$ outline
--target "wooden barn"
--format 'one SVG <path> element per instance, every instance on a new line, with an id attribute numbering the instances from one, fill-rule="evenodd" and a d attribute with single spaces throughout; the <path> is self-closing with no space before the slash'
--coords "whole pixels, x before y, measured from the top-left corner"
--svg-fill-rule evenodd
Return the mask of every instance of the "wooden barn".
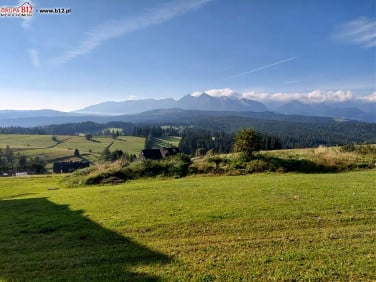
<path id="1" fill-rule="evenodd" d="M 141 159 L 146 159 L 159 160 L 165 158 L 169 156 L 177 155 L 180 151 L 179 149 L 175 147 L 170 147 L 172 148 L 151 149 L 146 149 L 141 151 L 140 156 Z"/>
<path id="2" fill-rule="evenodd" d="M 78 169 L 89 167 L 89 162 L 77 161 L 71 161 L 69 162 L 55 162 L 53 166 L 53 172 L 56 173 L 69 173 L 74 171 Z"/>

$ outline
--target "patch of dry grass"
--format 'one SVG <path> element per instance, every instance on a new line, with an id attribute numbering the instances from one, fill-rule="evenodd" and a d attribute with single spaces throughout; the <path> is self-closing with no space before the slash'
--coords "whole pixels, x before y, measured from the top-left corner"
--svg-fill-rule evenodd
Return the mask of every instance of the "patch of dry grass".
<path id="1" fill-rule="evenodd" d="M 347 151 L 343 150 L 343 147 L 332 147 L 320 146 L 316 148 L 283 150 L 267 151 L 261 153 L 262 155 L 278 157 L 284 159 L 290 159 L 307 160 L 326 166 L 336 167 L 342 170 L 357 168 L 371 168 L 375 166 L 376 162 L 376 144 L 371 145 L 356 145 L 354 151 Z"/>

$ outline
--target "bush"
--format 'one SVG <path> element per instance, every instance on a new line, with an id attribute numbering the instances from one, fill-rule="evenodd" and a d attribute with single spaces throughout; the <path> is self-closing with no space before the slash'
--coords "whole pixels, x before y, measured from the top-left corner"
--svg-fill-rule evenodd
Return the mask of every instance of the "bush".
<path id="1" fill-rule="evenodd" d="M 191 163 L 191 159 L 187 156 L 182 154 L 162 160 L 146 160 L 143 162 L 129 164 L 125 162 L 120 161 L 98 165 L 96 167 L 79 170 L 65 177 L 62 181 L 63 186 L 76 187 L 85 185 L 106 184 L 112 184 L 121 183 L 133 179 L 144 177 L 171 176 L 178 177 L 183 177 L 188 174 Z"/>
<path id="2" fill-rule="evenodd" d="M 189 174 L 205 174 L 214 173 L 214 166 L 209 163 L 205 161 L 205 162 L 194 163 L 194 164 L 189 167 Z"/>
<path id="3" fill-rule="evenodd" d="M 268 171 L 272 171 L 274 170 L 273 168 L 274 166 L 270 163 L 269 163 L 264 160 L 255 159 L 257 160 L 253 160 L 247 163 L 246 168 L 249 173 L 262 172 Z"/>
<path id="4" fill-rule="evenodd" d="M 153 160 L 145 160 L 144 163 L 143 175 L 149 177 L 153 177 L 162 174 L 166 169 L 165 164 L 161 162 L 163 161 Z"/>
<path id="5" fill-rule="evenodd" d="M 181 157 L 178 161 L 170 166 L 169 171 L 169 175 L 172 176 L 184 177 L 185 176 L 188 174 L 190 163 L 191 165 L 191 161 L 190 159 L 188 160 L 183 157 Z"/>

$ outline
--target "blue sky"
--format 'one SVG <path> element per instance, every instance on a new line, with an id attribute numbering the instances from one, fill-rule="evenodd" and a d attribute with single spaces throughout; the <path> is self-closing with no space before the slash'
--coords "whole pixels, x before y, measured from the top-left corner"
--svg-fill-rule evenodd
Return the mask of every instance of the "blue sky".
<path id="1" fill-rule="evenodd" d="M 214 95 L 238 94 L 258 100 L 300 98 L 310 95 L 341 100 L 361 98 L 375 99 L 376 2 L 372 0 L 210 0 L 109 0 L 105 1 L 67 0 L 34 0 L 34 16 L 28 19 L 20 18 L 0 17 L 1 50 L 0 77 L 0 109 L 39 109 L 50 108 L 67 111 L 104 101 L 120 101 L 128 99 L 153 98 L 179 98 L 187 94 L 206 91 Z M 61 8 L 72 9 L 69 15 L 40 15 L 36 10 L 45 8 Z M 2 0 L 0 7 L 12 7 L 24 2 Z"/>

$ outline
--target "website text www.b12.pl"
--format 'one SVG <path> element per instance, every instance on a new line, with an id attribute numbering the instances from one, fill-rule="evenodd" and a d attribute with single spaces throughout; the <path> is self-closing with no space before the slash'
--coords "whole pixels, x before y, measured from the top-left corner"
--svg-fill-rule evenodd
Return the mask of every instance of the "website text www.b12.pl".
<path id="1" fill-rule="evenodd" d="M 71 13 L 71 9 L 69 8 L 54 8 L 50 9 L 40 9 L 38 10 L 40 14 L 69 14 Z"/>

